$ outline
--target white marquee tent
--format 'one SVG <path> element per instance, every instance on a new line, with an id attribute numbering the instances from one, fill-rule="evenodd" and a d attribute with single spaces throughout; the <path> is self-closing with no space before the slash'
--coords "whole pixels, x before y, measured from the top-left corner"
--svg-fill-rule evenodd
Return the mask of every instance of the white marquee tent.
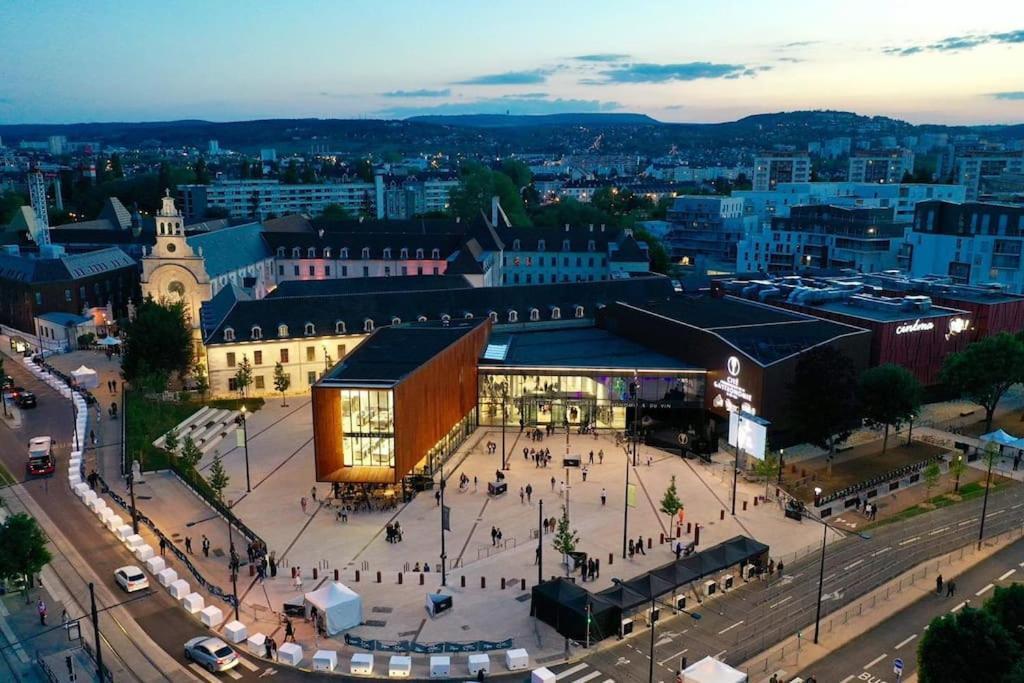
<path id="1" fill-rule="evenodd" d="M 78 386 L 88 389 L 97 388 L 99 384 L 97 372 L 83 365 L 71 373 Z"/>
<path id="2" fill-rule="evenodd" d="M 747 683 L 749 676 L 712 657 L 708 656 L 690 666 L 684 670 L 682 679 L 684 683 Z"/>
<path id="3" fill-rule="evenodd" d="M 345 630 L 359 625 L 362 621 L 362 600 L 360 596 L 343 584 L 335 582 L 328 584 L 317 590 L 305 594 L 304 601 L 307 614 L 311 613 L 311 608 L 315 607 L 324 619 L 324 627 L 329 635 L 334 635 Z"/>

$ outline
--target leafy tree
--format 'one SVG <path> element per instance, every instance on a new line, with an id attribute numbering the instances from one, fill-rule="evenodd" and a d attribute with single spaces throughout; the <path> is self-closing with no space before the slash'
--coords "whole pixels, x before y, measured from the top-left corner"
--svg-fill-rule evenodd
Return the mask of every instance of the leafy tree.
<path id="1" fill-rule="evenodd" d="M 853 363 L 848 356 L 830 346 L 820 346 L 803 355 L 796 365 L 793 382 L 789 385 L 790 415 L 794 436 L 798 439 L 829 451 L 828 461 L 829 475 L 837 447 L 847 440 L 852 432 L 850 419 L 856 412 L 856 400 L 857 382 Z M 822 397 L 823 386 L 827 388 L 827 397 Z"/>
<path id="2" fill-rule="evenodd" d="M 984 609 L 991 614 L 1016 641 L 1019 646 L 1024 650 L 1024 584 L 1016 583 L 1009 586 L 997 586 L 993 595 L 984 605 Z"/>
<path id="3" fill-rule="evenodd" d="M 995 410 L 1002 397 L 1011 386 L 1024 378 L 1024 344 L 1019 337 L 1004 332 L 972 343 L 964 351 L 951 354 L 945 359 L 941 373 L 941 379 L 970 400 L 980 405 L 985 411 L 985 432 L 990 431 Z"/>
<path id="4" fill-rule="evenodd" d="M 110 171 L 108 176 L 112 179 L 121 179 L 125 177 L 121 160 L 119 154 L 113 153 L 109 159 Z"/>
<path id="5" fill-rule="evenodd" d="M 137 307 L 135 318 L 127 324 L 123 346 L 122 369 L 126 379 L 131 383 L 148 373 L 154 373 L 165 378 L 174 373 L 182 375 L 191 367 L 193 355 L 192 332 L 188 322 L 183 302 L 156 302 L 150 296 Z"/>
<path id="6" fill-rule="evenodd" d="M 886 451 L 890 426 L 898 429 L 901 424 L 912 418 L 918 410 L 921 402 L 921 387 L 916 378 L 905 368 L 892 364 L 887 364 L 868 369 L 861 375 L 857 392 L 865 420 L 871 427 L 884 427 L 883 455 Z"/>
<path id="7" fill-rule="evenodd" d="M 290 386 L 291 382 L 290 376 L 284 371 L 283 365 L 279 362 L 277 362 L 274 369 L 273 380 L 275 390 L 282 394 L 282 407 L 287 406 L 285 395 Z"/>
<path id="8" fill-rule="evenodd" d="M 209 485 L 216 495 L 217 499 L 223 503 L 223 494 L 230 482 L 230 478 L 223 466 L 219 453 L 216 453 L 210 467 L 210 474 L 208 480 Z"/>
<path id="9" fill-rule="evenodd" d="M 931 492 L 937 483 L 941 475 L 941 471 L 938 463 L 933 461 L 922 472 L 926 489 L 926 497 L 930 500 L 931 496 Z"/>
<path id="10" fill-rule="evenodd" d="M 166 189 L 172 189 L 174 185 L 170 166 L 165 160 L 159 164 L 157 178 L 160 191 L 160 196 L 163 196 Z"/>
<path id="11" fill-rule="evenodd" d="M 683 509 L 683 502 L 679 499 L 676 484 L 676 477 L 673 475 L 660 503 L 660 511 L 668 516 L 668 521 L 669 535 L 674 537 L 673 531 L 673 520 L 680 510 Z"/>
<path id="12" fill-rule="evenodd" d="M 281 183 L 290 185 L 299 184 L 300 180 L 297 166 L 294 161 L 289 161 L 289 162 L 282 176 Z"/>
<path id="13" fill-rule="evenodd" d="M 253 372 L 252 365 L 245 354 L 239 364 L 234 377 L 236 388 L 240 395 L 245 397 L 247 388 L 253 383 Z"/>
<path id="14" fill-rule="evenodd" d="M 11 221 L 20 207 L 29 205 L 28 198 L 16 192 L 10 191 L 0 193 L 0 225 L 5 225 Z"/>
<path id="15" fill-rule="evenodd" d="M 562 555 L 566 570 L 566 575 L 569 576 L 569 554 L 575 551 L 579 539 L 577 530 L 571 528 L 567 509 L 563 504 L 562 509 L 562 514 L 557 523 L 557 527 L 553 542 L 553 548 Z"/>
<path id="16" fill-rule="evenodd" d="M 239 168 L 240 179 L 249 179 L 252 175 L 252 166 L 249 160 L 243 160 Z"/>
<path id="17" fill-rule="evenodd" d="M 203 454 L 190 435 L 186 435 L 183 439 L 178 457 L 180 463 L 186 470 L 190 470 L 196 466 L 202 458 Z"/>
<path id="18" fill-rule="evenodd" d="M 175 428 L 171 428 L 164 436 L 164 450 L 172 454 L 176 452 L 180 444 L 177 432 Z"/>
<path id="19" fill-rule="evenodd" d="M 967 468 L 966 462 L 964 460 L 962 455 L 959 454 L 954 456 L 950 463 L 949 470 L 950 474 L 954 477 L 954 492 L 958 492 L 960 480 Z"/>
<path id="20" fill-rule="evenodd" d="M 23 579 L 24 583 L 23 592 L 28 603 L 28 591 L 34 582 L 32 577 L 40 572 L 44 566 L 50 562 L 52 557 L 47 545 L 47 541 L 41 529 L 33 518 L 23 513 L 16 513 L 8 517 L 0 528 L 0 578 L 6 580 Z"/>
<path id="21" fill-rule="evenodd" d="M 197 392 L 202 399 L 210 389 L 208 374 L 204 363 L 197 361 L 192 368 L 191 375 Z"/>
<path id="22" fill-rule="evenodd" d="M 509 178 L 520 191 L 530 185 L 533 177 L 528 165 L 521 161 L 516 159 L 507 158 L 503 160 L 500 166 L 500 171 Z"/>
<path id="23" fill-rule="evenodd" d="M 374 171 L 372 162 L 368 159 L 361 159 L 356 162 L 353 170 L 358 177 L 363 181 L 369 183 L 374 182 Z"/>
<path id="24" fill-rule="evenodd" d="M 922 683 L 954 683 L 962 681 L 1004 681 L 1015 665 L 1020 655 L 1020 648 L 1003 626 L 986 610 L 966 608 L 956 613 L 944 615 L 933 620 L 921 639 L 918 649 L 918 680 Z"/>
<path id="25" fill-rule="evenodd" d="M 338 204 L 330 204 L 325 206 L 319 217 L 322 220 L 333 220 L 337 221 L 348 220 L 352 218 L 350 213 L 345 208 Z"/>
<path id="26" fill-rule="evenodd" d="M 314 169 L 311 165 L 307 164 L 302 167 L 301 174 L 301 182 L 307 184 L 317 183 L 316 173 Z"/>
<path id="27" fill-rule="evenodd" d="M 640 226 L 635 226 L 632 228 L 635 239 L 645 242 L 648 248 L 648 252 L 650 259 L 650 271 L 667 275 L 670 266 L 669 255 L 661 241 L 648 231 Z"/>
<path id="28" fill-rule="evenodd" d="M 195 178 L 196 184 L 209 185 L 211 178 L 207 163 L 204 158 L 200 157 L 195 164 L 194 168 Z"/>
<path id="29" fill-rule="evenodd" d="M 490 214 L 492 196 L 498 196 L 502 208 L 513 226 L 530 226 L 530 220 L 525 210 L 520 193 L 511 179 L 503 173 L 488 168 L 477 163 L 468 163 L 463 166 L 461 174 L 461 186 L 453 190 L 449 197 L 449 211 L 453 215 L 467 221 L 477 220 L 482 213 L 489 218 Z"/>
<path id="30" fill-rule="evenodd" d="M 777 476 L 780 462 L 780 455 L 777 451 L 771 450 L 767 450 L 763 459 L 754 461 L 753 470 L 756 476 L 765 478 L 766 490 L 765 498 L 767 499 L 770 483 L 773 477 Z"/>

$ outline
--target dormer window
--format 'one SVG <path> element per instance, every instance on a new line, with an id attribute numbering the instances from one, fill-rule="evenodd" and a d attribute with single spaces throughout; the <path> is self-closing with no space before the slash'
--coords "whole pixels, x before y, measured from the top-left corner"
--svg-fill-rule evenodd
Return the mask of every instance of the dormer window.
<path id="1" fill-rule="evenodd" d="M 403 260 L 408 260 L 409 256 L 408 255 L 408 249 L 406 248 L 401 248 L 400 253 L 400 258 Z"/>
<path id="2" fill-rule="evenodd" d="M 292 258 L 295 259 L 300 259 L 301 257 L 301 249 L 298 247 L 294 247 L 292 250 Z"/>
<path id="3" fill-rule="evenodd" d="M 424 258 L 424 251 L 421 247 L 416 250 L 416 259 L 421 260 Z"/>
<path id="4" fill-rule="evenodd" d="M 323 250 L 323 256 L 326 260 L 331 258 L 331 248 L 326 246 Z"/>
<path id="5" fill-rule="evenodd" d="M 289 333 L 288 326 L 285 324 L 279 324 L 277 331 L 278 337 L 288 337 Z"/>
<path id="6" fill-rule="evenodd" d="M 551 308 L 551 320 L 560 320 L 561 316 L 559 307 L 556 306 Z"/>
<path id="7" fill-rule="evenodd" d="M 451 316 L 448 314 L 443 314 L 441 317 L 441 321 L 446 324 L 450 323 L 451 321 Z"/>
<path id="8" fill-rule="evenodd" d="M 344 321 L 338 320 L 335 324 L 335 334 L 346 334 L 346 327 Z"/>
<path id="9" fill-rule="evenodd" d="M 251 338 L 254 340 L 260 340 L 262 337 L 262 332 L 261 327 L 257 325 L 252 327 L 251 332 Z"/>
<path id="10" fill-rule="evenodd" d="M 546 248 L 545 240 L 543 239 L 539 239 L 537 245 L 537 251 L 543 252 Z"/>
<path id="11" fill-rule="evenodd" d="M 387 260 L 391 259 L 392 255 L 391 248 L 384 248 L 383 251 L 383 258 Z"/>
<path id="12" fill-rule="evenodd" d="M 370 249 L 367 247 L 363 247 L 362 250 L 361 254 L 361 258 L 365 260 L 370 258 Z"/>
<path id="13" fill-rule="evenodd" d="M 489 311 L 488 314 L 489 319 L 490 319 L 493 324 L 497 324 L 498 322 L 498 316 L 497 312 L 493 311 Z"/>
<path id="14" fill-rule="evenodd" d="M 223 335 L 225 341 L 231 342 L 235 341 L 235 333 L 233 329 L 229 327 L 224 329 Z"/>
<path id="15" fill-rule="evenodd" d="M 398 317 L 392 317 L 391 320 L 391 325 L 395 326 L 396 325 L 400 325 L 402 320 Z"/>
<path id="16" fill-rule="evenodd" d="M 340 251 L 340 258 L 344 260 L 350 259 L 349 258 L 349 252 L 348 248 L 342 248 Z"/>
<path id="17" fill-rule="evenodd" d="M 534 308 L 530 308 L 529 315 L 530 321 L 535 321 L 533 322 L 539 321 L 540 317 L 540 313 L 538 309 Z"/>
<path id="18" fill-rule="evenodd" d="M 307 254 L 308 258 L 313 259 L 317 258 L 316 257 L 316 248 L 314 247 L 309 247 L 307 251 Z"/>
<path id="19" fill-rule="evenodd" d="M 374 329 L 374 323 L 372 319 L 364 319 L 364 332 L 372 332 Z"/>
<path id="20" fill-rule="evenodd" d="M 594 240 L 588 240 L 587 249 L 590 253 L 596 250 L 596 244 Z"/>
<path id="21" fill-rule="evenodd" d="M 508 323 L 516 323 L 518 320 L 518 316 L 517 311 L 511 309 L 508 313 Z"/>
<path id="22" fill-rule="evenodd" d="M 575 318 L 580 319 L 584 317 L 584 307 L 580 305 L 577 305 L 574 312 Z"/>
<path id="23" fill-rule="evenodd" d="M 520 251 L 521 249 L 521 243 L 519 239 L 515 239 L 513 242 L 513 250 L 516 251 Z"/>
<path id="24" fill-rule="evenodd" d="M 315 327 L 313 323 L 307 322 L 304 327 L 304 332 L 306 336 L 311 336 L 315 334 Z"/>
<path id="25" fill-rule="evenodd" d="M 286 253 L 286 251 L 284 247 L 278 247 L 276 251 L 276 254 L 278 258 L 284 258 Z"/>
<path id="26" fill-rule="evenodd" d="M 467 312 L 464 313 L 464 319 L 473 319 L 474 317 L 473 313 L 467 311 Z"/>
<path id="27" fill-rule="evenodd" d="M 417 321 L 422 323 L 423 322 L 427 322 L 428 318 L 423 315 L 421 315 L 417 317 Z"/>
<path id="28" fill-rule="evenodd" d="M 570 240 L 566 239 L 562 241 L 562 250 L 565 251 L 571 251 L 571 247 Z"/>
<path id="29" fill-rule="evenodd" d="M 431 258 L 434 260 L 438 260 L 440 257 L 440 250 L 436 248 L 433 248 Z"/>

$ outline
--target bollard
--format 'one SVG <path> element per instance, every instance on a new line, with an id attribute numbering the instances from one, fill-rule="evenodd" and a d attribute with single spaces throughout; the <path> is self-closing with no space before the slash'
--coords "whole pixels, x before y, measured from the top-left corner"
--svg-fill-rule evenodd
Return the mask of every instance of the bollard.
<path id="1" fill-rule="evenodd" d="M 754 506 L 757 507 L 758 505 L 758 500 L 760 497 L 761 496 L 756 496 L 754 500 Z"/>
<path id="2" fill-rule="evenodd" d="M 382 582 L 382 575 L 381 571 L 378 570 L 376 573 L 376 580 L 377 584 Z"/>
<path id="3" fill-rule="evenodd" d="M 612 565 L 614 560 L 614 555 L 613 553 L 609 553 L 608 558 L 608 565 Z"/>
<path id="4" fill-rule="evenodd" d="M 461 587 L 464 588 L 466 587 L 466 577 L 467 576 L 463 575 L 460 577 L 461 581 Z"/>
<path id="5" fill-rule="evenodd" d="M 692 522 L 687 522 L 687 529 L 686 533 L 688 534 L 692 533 Z"/>
<path id="6" fill-rule="evenodd" d="M 359 583 L 360 579 L 360 570 L 356 569 L 358 570 L 355 570 L 354 581 Z"/>
<path id="7" fill-rule="evenodd" d="M 397 581 L 399 585 L 403 585 L 403 574 L 402 572 L 398 572 L 397 577 Z"/>
<path id="8" fill-rule="evenodd" d="M 745 511 L 747 510 L 748 505 L 748 501 L 746 500 L 744 500 L 742 504 L 742 510 Z"/>
<path id="9" fill-rule="evenodd" d="M 699 524 L 695 525 L 694 532 L 694 543 L 695 548 L 699 544 L 700 540 L 700 528 Z"/>
<path id="10" fill-rule="evenodd" d="M 680 537 L 682 533 L 681 529 L 681 525 L 677 525 L 676 527 L 676 531 L 675 538 L 679 538 Z"/>
<path id="11" fill-rule="evenodd" d="M 501 589 L 504 590 L 506 589 L 506 579 L 505 577 L 501 577 Z"/>
<path id="12" fill-rule="evenodd" d="M 293 580 L 296 576 L 296 567 L 292 566 L 294 567 L 291 567 L 291 577 Z"/>
<path id="13" fill-rule="evenodd" d="M 314 567 L 312 571 L 313 576 L 313 580 L 316 581 L 318 578 L 318 568 Z"/>
<path id="14" fill-rule="evenodd" d="M 522 579 L 521 580 L 521 590 L 526 590 L 526 579 L 524 578 Z"/>
<path id="15" fill-rule="evenodd" d="M 424 585 L 425 580 L 425 576 L 422 572 L 419 575 L 419 585 Z"/>
<path id="16" fill-rule="evenodd" d="M 724 520 L 725 515 L 725 511 L 724 510 L 720 510 L 720 521 Z"/>
<path id="17" fill-rule="evenodd" d="M 665 536 L 663 532 L 662 531 L 659 535 L 660 539 L 659 542 L 660 544 L 664 544 L 665 540 Z"/>
<path id="18" fill-rule="evenodd" d="M 480 579 L 481 587 L 482 588 L 486 588 L 486 581 L 485 577 L 481 576 L 481 581 Z"/>
<path id="19" fill-rule="evenodd" d="M 249 564 L 249 576 L 252 577 L 255 575 L 255 565 L 253 564 Z"/>
<path id="20" fill-rule="evenodd" d="M 652 549 L 653 545 L 653 539 L 650 537 L 648 537 L 647 542 L 647 547 L 648 549 Z"/>
<path id="21" fill-rule="evenodd" d="M 334 581 L 337 582 L 340 580 L 340 573 L 338 569 L 334 569 Z"/>

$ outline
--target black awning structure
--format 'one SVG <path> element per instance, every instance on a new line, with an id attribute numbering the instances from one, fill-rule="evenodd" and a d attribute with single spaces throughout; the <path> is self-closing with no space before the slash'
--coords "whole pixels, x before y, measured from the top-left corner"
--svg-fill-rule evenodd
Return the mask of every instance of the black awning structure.
<path id="1" fill-rule="evenodd" d="M 590 637 L 592 641 L 600 640 L 617 632 L 624 611 L 635 609 L 693 582 L 713 575 L 730 567 L 752 562 L 760 563 L 767 559 L 768 546 L 748 537 L 738 536 L 706 550 L 672 562 L 595 594 L 567 579 L 559 578 L 540 583 L 532 591 L 531 615 L 550 625 L 563 636 L 582 641 L 586 636 L 588 605 L 590 614 Z"/>

